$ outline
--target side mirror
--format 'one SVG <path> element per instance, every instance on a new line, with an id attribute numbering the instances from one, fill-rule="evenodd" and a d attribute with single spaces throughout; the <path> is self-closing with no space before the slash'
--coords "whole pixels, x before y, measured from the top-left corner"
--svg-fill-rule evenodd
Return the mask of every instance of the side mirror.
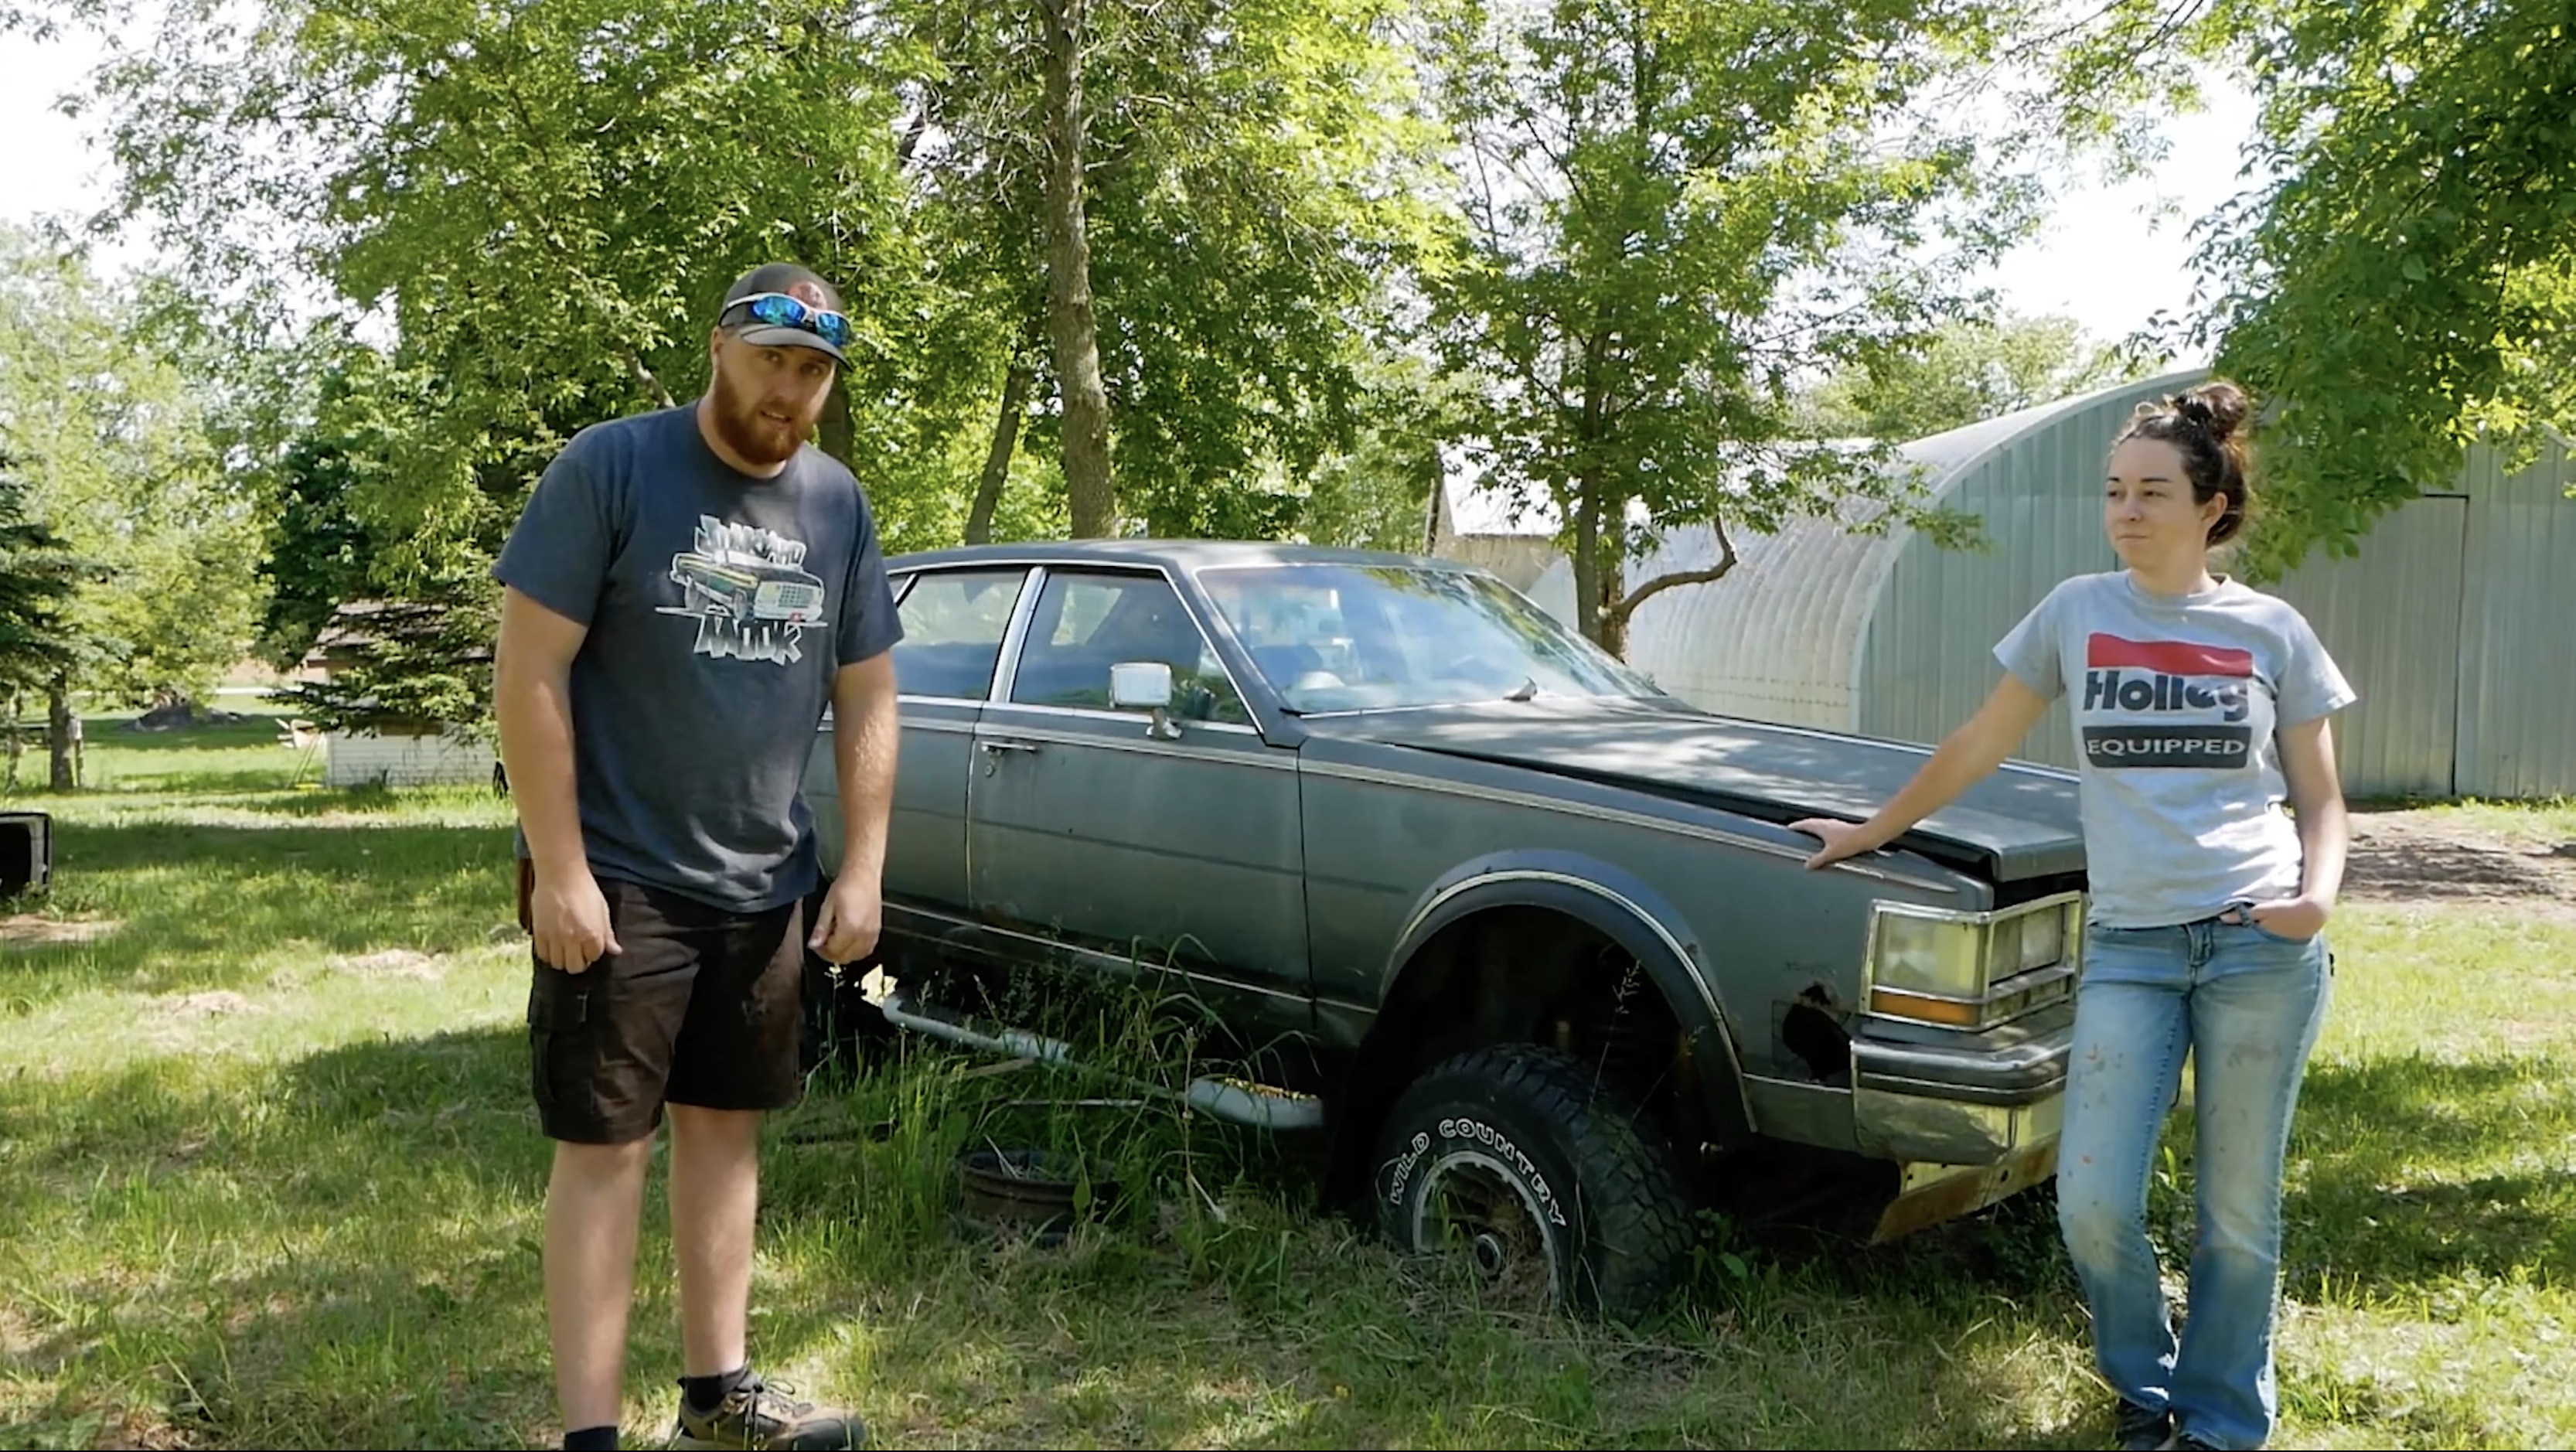
<path id="1" fill-rule="evenodd" d="M 1149 710 L 1154 714 L 1147 735 L 1158 740 L 1177 740 L 1181 730 L 1168 714 L 1174 691 L 1171 666 L 1162 662 L 1124 662 L 1111 667 L 1111 698 L 1113 707 L 1122 710 Z"/>

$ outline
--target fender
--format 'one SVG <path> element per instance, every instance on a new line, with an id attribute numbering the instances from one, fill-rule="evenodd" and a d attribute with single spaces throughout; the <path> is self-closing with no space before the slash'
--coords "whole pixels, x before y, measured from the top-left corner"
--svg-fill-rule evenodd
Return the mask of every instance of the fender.
<path id="1" fill-rule="evenodd" d="M 1711 1046 L 1724 1051 L 1725 1083 L 1706 1075 L 1708 1108 L 1723 1143 L 1738 1143 L 1755 1129 L 1737 1045 L 1704 971 L 1705 951 L 1685 919 L 1668 900 L 1630 872 L 1596 859 L 1560 851 L 1528 850 L 1499 853 L 1465 863 L 1436 880 L 1417 901 L 1382 973 L 1378 1002 L 1387 1004 L 1424 946 L 1450 925 L 1482 911 L 1509 906 L 1546 908 L 1583 922 L 1610 937 L 1646 971 L 1672 1010 L 1695 1059 L 1705 1064 Z"/>

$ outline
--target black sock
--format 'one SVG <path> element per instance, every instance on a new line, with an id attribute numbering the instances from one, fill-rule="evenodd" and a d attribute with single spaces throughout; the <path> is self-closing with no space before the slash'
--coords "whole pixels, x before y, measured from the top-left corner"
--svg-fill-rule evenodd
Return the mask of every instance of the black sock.
<path id="1" fill-rule="evenodd" d="M 617 1452 L 619 1444 L 619 1426 L 610 1424 L 568 1431 L 562 1444 L 566 1452 Z"/>
<path id="2" fill-rule="evenodd" d="M 748 1365 L 726 1373 L 709 1376 L 684 1376 L 681 1380 L 683 1391 L 692 1407 L 702 1411 L 713 1411 L 748 1377 Z"/>

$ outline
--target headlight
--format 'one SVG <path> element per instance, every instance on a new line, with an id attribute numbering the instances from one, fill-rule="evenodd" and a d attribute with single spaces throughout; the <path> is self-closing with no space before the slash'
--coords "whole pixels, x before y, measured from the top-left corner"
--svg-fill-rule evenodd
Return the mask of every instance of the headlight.
<path id="1" fill-rule="evenodd" d="M 2048 967 L 2064 960 L 2066 943 L 2066 912 L 2060 906 L 1999 919 L 1988 926 L 1984 960 L 1986 968 L 1985 986 L 1991 987 L 2019 974 Z"/>
<path id="2" fill-rule="evenodd" d="M 1985 980 L 1978 961 L 1979 931 L 1971 925 L 1934 919 L 1891 914 L 1882 918 L 1876 986 L 1962 998 L 1975 998 L 1982 993 Z"/>
<path id="3" fill-rule="evenodd" d="M 2070 896 L 1992 913 L 1930 913 L 1882 904 L 1877 914 L 1869 972 L 1869 1011 L 1880 1015 L 1952 1027 L 1981 1028 L 2063 999 L 2072 991 L 2074 972 L 2068 960 L 2069 919 L 2080 899 Z"/>
<path id="4" fill-rule="evenodd" d="M 2065 958 L 2068 912 L 2062 907 L 2027 914 L 2016 920 L 2020 925 L 2020 953 L 2017 971 L 2029 972 L 2056 964 Z"/>

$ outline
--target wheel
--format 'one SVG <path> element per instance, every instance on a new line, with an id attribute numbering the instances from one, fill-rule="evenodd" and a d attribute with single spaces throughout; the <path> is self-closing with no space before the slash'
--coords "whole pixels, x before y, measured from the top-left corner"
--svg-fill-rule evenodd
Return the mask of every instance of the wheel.
<path id="1" fill-rule="evenodd" d="M 1471 1050 L 1431 1068 L 1398 1099 L 1379 1136 L 1373 1189 L 1380 1228 L 1400 1250 L 1416 1254 L 1464 1254 L 1483 1278 L 1505 1297 L 1630 1322 L 1649 1314 L 1683 1273 L 1694 1224 L 1668 1144 L 1640 1124 L 1626 1097 L 1572 1056 L 1528 1044 Z"/>

